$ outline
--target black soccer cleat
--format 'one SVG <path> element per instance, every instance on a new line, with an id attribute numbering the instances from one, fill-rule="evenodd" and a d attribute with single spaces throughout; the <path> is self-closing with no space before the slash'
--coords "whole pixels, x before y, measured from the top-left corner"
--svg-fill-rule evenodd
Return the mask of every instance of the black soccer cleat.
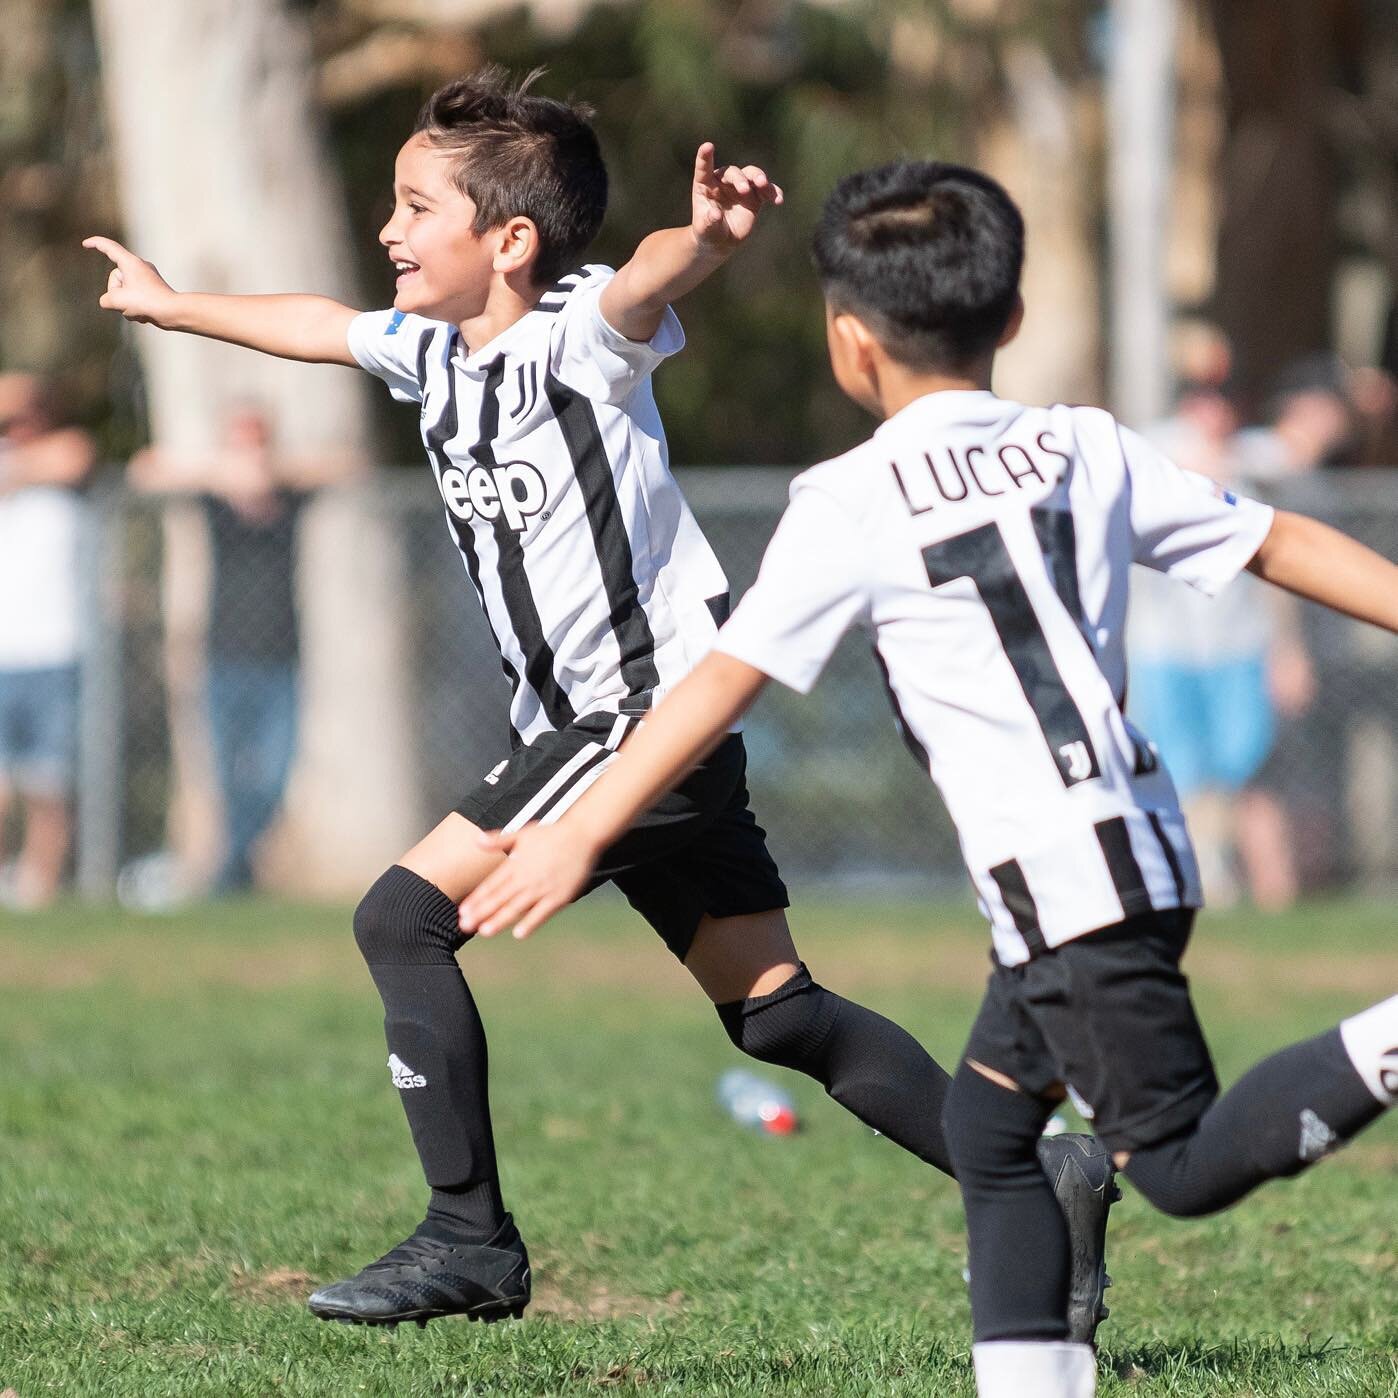
<path id="1" fill-rule="evenodd" d="M 412 1320 L 423 1326 L 433 1318 L 456 1315 L 487 1323 L 521 1316 L 530 1299 L 530 1267 L 525 1246 L 509 1214 L 487 1243 L 470 1243 L 437 1235 L 426 1222 L 405 1241 L 349 1279 L 320 1288 L 308 1298 L 308 1308 L 317 1317 L 342 1323 L 392 1326 Z"/>
<path id="2" fill-rule="evenodd" d="M 1099 1325 L 1110 1313 L 1103 1303 L 1105 1289 L 1112 1284 L 1105 1267 L 1105 1239 L 1109 1207 L 1123 1196 L 1114 1178 L 1115 1172 L 1110 1150 L 1094 1136 L 1074 1132 L 1042 1137 L 1037 1145 L 1040 1162 L 1049 1179 L 1068 1226 L 1071 1248 L 1071 1270 L 1068 1318 L 1070 1342 L 1092 1344 Z"/>

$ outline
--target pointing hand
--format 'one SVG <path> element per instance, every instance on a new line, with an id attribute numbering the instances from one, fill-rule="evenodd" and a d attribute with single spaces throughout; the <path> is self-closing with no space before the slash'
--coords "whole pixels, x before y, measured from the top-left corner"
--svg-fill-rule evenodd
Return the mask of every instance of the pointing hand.
<path id="1" fill-rule="evenodd" d="M 151 263 L 141 259 L 115 240 L 100 236 L 84 239 L 82 246 L 101 252 L 113 263 L 106 290 L 98 302 L 102 308 L 118 311 L 128 320 L 144 323 L 161 324 L 163 315 L 176 294 Z"/>

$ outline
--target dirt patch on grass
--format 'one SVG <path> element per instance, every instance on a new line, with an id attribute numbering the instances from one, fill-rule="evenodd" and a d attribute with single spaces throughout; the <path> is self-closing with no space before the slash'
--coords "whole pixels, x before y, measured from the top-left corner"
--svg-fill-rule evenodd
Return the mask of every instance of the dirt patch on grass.
<path id="1" fill-rule="evenodd" d="M 231 1291 L 236 1298 L 258 1304 L 271 1304 L 302 1300 L 313 1287 L 313 1279 L 309 1273 L 291 1268 L 278 1268 L 257 1272 L 234 1267 L 230 1279 Z"/>
<path id="2" fill-rule="evenodd" d="M 638 1297 L 613 1291 L 603 1284 L 590 1285 L 581 1290 L 566 1288 L 542 1278 L 536 1282 L 529 1313 L 569 1322 L 608 1320 L 626 1318 L 655 1318 L 677 1314 L 681 1309 L 686 1295 L 677 1289 L 661 1299 Z"/>

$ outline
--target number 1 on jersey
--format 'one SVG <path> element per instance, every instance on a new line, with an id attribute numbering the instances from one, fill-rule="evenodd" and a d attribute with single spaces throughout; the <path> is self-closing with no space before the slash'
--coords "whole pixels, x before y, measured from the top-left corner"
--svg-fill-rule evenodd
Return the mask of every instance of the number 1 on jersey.
<path id="1" fill-rule="evenodd" d="M 1039 725 L 1066 787 L 1100 776 L 1100 768 L 1085 720 L 1067 689 L 997 522 L 991 522 L 924 548 L 922 552 L 930 583 L 935 587 L 962 579 L 972 580 L 989 614 L 1002 646 Z M 1059 596 L 1072 613 L 1077 590 L 1071 515 L 1066 528 L 1045 528 L 1040 518 L 1051 512 L 1035 509 L 1036 532 Z M 1065 582 L 1071 577 L 1071 596 L 1064 598 Z M 1081 616 L 1072 617 L 1081 630 Z"/>

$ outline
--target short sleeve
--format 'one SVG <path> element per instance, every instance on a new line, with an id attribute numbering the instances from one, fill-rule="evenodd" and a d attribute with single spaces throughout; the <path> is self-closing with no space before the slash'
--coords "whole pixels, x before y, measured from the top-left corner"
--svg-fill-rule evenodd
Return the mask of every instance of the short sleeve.
<path id="1" fill-rule="evenodd" d="M 715 648 L 750 665 L 800 693 L 808 693 L 845 633 L 865 621 L 871 611 L 863 535 L 835 498 L 824 490 L 796 483 L 789 504 L 767 548 L 757 578 L 717 637 Z"/>
<path id="2" fill-rule="evenodd" d="M 382 379 L 388 386 L 393 397 L 401 402 L 420 402 L 422 398 L 422 369 L 432 338 L 441 327 L 440 322 L 391 310 L 362 313 L 350 322 L 347 337 L 349 350 L 362 368 Z"/>
<path id="3" fill-rule="evenodd" d="M 1188 583 L 1210 596 L 1215 594 L 1241 572 L 1256 554 L 1270 530 L 1274 514 L 1272 507 L 1236 494 L 1204 476 L 1175 466 L 1135 433 L 1119 428 L 1129 487 L 1129 507 L 1134 561 Z"/>
<path id="4" fill-rule="evenodd" d="M 569 297 L 560 313 L 551 348 L 551 371 L 562 382 L 589 398 L 620 404 L 661 363 L 684 346 L 684 334 L 674 310 L 667 307 L 657 332 L 647 342 L 629 340 L 607 322 L 600 307 L 600 296 L 614 274 L 610 273 L 590 281 Z"/>

